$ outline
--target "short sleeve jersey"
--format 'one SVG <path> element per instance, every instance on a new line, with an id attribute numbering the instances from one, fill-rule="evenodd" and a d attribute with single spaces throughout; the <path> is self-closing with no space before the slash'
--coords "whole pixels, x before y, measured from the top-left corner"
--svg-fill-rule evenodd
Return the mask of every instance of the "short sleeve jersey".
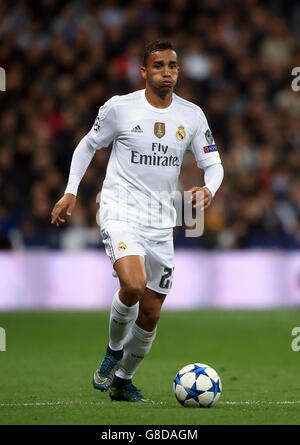
<path id="1" fill-rule="evenodd" d="M 184 154 L 187 149 L 192 151 L 199 167 L 204 168 L 217 163 L 222 163 L 219 154 L 205 116 L 200 107 L 173 94 L 172 101 L 168 108 L 155 108 L 147 101 L 144 90 L 139 90 L 124 96 L 114 96 L 101 107 L 94 124 L 87 136 L 87 143 L 94 149 L 106 148 L 113 140 L 113 145 L 101 193 L 100 210 L 100 225 L 104 224 L 109 220 L 126 220 L 141 228 L 154 239 L 170 239 L 176 222 L 176 212 L 174 206 L 174 193 L 176 189 Z"/>

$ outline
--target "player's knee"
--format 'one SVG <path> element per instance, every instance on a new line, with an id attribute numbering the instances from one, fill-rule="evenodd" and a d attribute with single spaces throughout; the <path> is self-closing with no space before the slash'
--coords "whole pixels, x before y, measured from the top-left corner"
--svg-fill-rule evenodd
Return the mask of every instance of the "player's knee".
<path id="1" fill-rule="evenodd" d="M 135 304 L 143 295 L 145 291 L 146 285 L 146 280 L 142 279 L 133 279 L 126 283 L 121 286 L 121 288 L 122 294 L 124 298 L 130 304 Z"/>

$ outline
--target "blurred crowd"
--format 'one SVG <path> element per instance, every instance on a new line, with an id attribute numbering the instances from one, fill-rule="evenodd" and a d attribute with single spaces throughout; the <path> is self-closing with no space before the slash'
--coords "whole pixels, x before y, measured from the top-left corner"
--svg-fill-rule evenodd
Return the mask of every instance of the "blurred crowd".
<path id="1" fill-rule="evenodd" d="M 1 107 L 0 122 L 0 249 L 101 247 L 96 216 L 98 208 L 96 197 L 101 188 L 110 152 L 109 148 L 98 151 L 80 186 L 76 209 L 66 227 L 58 229 L 50 224 L 50 210 L 65 190 L 73 151 L 80 140 L 91 128 L 100 106 L 113 95 L 125 94 L 145 87 L 138 72 L 145 43 L 158 39 L 169 39 L 177 50 L 182 71 L 175 93 L 200 106 L 206 114 L 223 161 L 226 178 L 205 215 L 205 234 L 200 238 L 184 238 L 184 228 L 175 228 L 175 245 L 219 249 L 270 248 L 296 249 L 300 245 L 300 93 L 291 88 L 293 67 L 300 66 L 300 4 L 292 0 L 259 1 L 255 0 L 192 0 L 80 1 L 39 0 L 39 2 L 13 1 L 0 3 L 0 66 L 6 69 L 6 92 L 0 92 Z M 198 169 L 192 154 L 186 153 L 179 183 L 181 191 L 203 183 L 203 172 Z"/>

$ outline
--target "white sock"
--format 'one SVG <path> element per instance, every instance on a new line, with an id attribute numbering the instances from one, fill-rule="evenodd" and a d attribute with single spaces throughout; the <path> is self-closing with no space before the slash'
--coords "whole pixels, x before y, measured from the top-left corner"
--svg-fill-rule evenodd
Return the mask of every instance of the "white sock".
<path id="1" fill-rule="evenodd" d="M 125 339 L 132 325 L 135 321 L 138 315 L 139 303 L 129 307 L 122 303 L 118 295 L 119 291 L 117 291 L 113 298 L 111 307 L 109 327 L 109 347 L 113 350 L 117 351 L 122 349 L 124 344 Z"/>
<path id="2" fill-rule="evenodd" d="M 125 379 L 131 379 L 142 362 L 146 356 L 149 352 L 156 335 L 156 327 L 153 331 L 149 332 L 142 329 L 135 323 L 129 333 L 124 346 L 124 353 L 122 361 L 120 367 L 116 372 L 116 376 Z"/>

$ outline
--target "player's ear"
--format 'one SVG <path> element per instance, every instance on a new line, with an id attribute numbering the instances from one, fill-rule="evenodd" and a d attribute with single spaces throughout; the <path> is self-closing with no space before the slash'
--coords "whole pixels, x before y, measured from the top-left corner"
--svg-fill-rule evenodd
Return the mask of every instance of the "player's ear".
<path id="1" fill-rule="evenodd" d="M 148 79 L 147 78 L 147 71 L 145 66 L 141 66 L 140 69 L 141 75 L 144 80 Z"/>

